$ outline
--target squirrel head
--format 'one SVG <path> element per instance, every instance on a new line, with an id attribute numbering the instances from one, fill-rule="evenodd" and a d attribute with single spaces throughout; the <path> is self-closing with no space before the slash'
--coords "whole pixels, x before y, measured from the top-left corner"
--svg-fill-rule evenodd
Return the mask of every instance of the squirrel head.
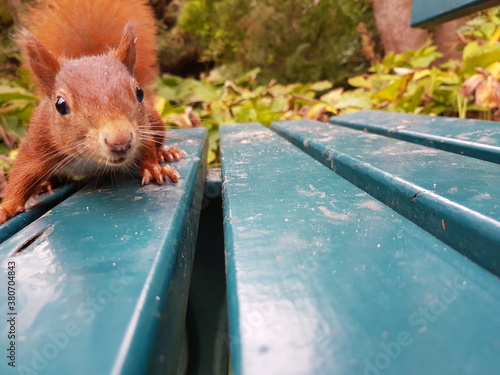
<path id="1" fill-rule="evenodd" d="M 44 96 L 41 106 L 45 110 L 54 142 L 67 155 L 79 155 L 72 161 L 74 165 L 85 165 L 89 168 L 97 168 L 101 166 L 123 168 L 133 164 L 138 155 L 140 144 L 147 135 L 147 113 L 144 105 L 145 93 L 134 78 L 134 68 L 136 61 L 136 25 L 130 22 L 124 29 L 121 40 L 117 47 L 101 55 L 85 56 L 75 59 L 68 59 L 56 57 L 49 51 L 32 35 L 25 30 L 19 34 L 18 41 L 24 53 L 25 59 L 34 77 Z M 93 171 L 68 171 L 73 175 L 85 175 Z"/>

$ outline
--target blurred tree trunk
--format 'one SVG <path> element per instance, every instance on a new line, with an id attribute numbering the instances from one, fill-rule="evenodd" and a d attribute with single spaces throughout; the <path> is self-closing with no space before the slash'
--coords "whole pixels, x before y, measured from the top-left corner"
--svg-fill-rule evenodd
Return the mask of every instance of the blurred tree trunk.
<path id="1" fill-rule="evenodd" d="M 429 37 L 433 38 L 434 43 L 438 46 L 438 50 L 444 54 L 442 61 L 446 61 L 451 58 L 458 58 L 461 54 L 455 49 L 459 39 L 457 33 L 458 28 L 464 24 L 468 19 L 467 17 L 445 23 L 435 28 L 431 33 L 427 30 L 410 27 L 411 11 L 411 4 L 412 0 L 372 0 L 374 13 L 381 40 L 386 54 L 391 52 L 398 53 L 419 48 Z"/>

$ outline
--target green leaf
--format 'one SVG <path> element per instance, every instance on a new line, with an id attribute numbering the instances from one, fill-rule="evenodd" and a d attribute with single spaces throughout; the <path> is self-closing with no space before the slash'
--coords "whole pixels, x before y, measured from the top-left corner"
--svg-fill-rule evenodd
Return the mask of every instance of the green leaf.
<path id="1" fill-rule="evenodd" d="M 387 100 L 392 102 L 396 100 L 399 94 L 400 90 L 400 80 L 397 80 L 389 84 L 375 93 L 372 98 L 375 100 L 381 101 L 385 101 Z"/>
<path id="2" fill-rule="evenodd" d="M 157 94 L 164 98 L 167 101 L 178 101 L 179 97 L 177 93 L 177 89 L 173 87 L 165 86 L 159 86 L 157 92 Z"/>
<path id="3" fill-rule="evenodd" d="M 474 42 L 469 43 L 465 46 L 463 50 L 462 57 L 464 60 L 468 58 L 477 54 L 480 49 L 479 43 L 476 41 L 472 41 Z"/>
<path id="4" fill-rule="evenodd" d="M 216 159 L 217 155 L 215 151 L 214 150 L 210 148 L 208 151 L 208 164 L 209 164 L 213 163 Z"/>
<path id="5" fill-rule="evenodd" d="M 310 88 L 312 90 L 318 92 L 325 91 L 331 89 L 333 86 L 332 82 L 328 81 L 325 80 L 325 81 L 316 82 L 311 85 Z"/>
<path id="6" fill-rule="evenodd" d="M 340 99 L 343 92 L 343 88 L 338 88 L 336 89 L 331 91 L 321 96 L 320 99 L 324 102 L 330 105 L 334 105 Z"/>
<path id="7" fill-rule="evenodd" d="M 21 87 L 16 86 L 14 82 L 2 81 L 2 85 L 0 87 L 0 104 L 3 103 L 15 101 L 22 101 L 37 102 L 39 98 L 32 93 Z"/>
<path id="8" fill-rule="evenodd" d="M 372 109 L 373 105 L 370 97 L 362 95 L 358 96 L 354 96 L 342 95 L 339 101 L 333 105 L 333 108 L 338 109 L 346 109 L 350 108 L 363 109 Z"/>
<path id="9" fill-rule="evenodd" d="M 403 94 L 407 87 L 408 83 L 411 78 L 409 74 L 396 80 L 380 90 L 373 95 L 372 99 L 379 101 L 387 101 L 394 102 L 400 98 Z"/>
<path id="10" fill-rule="evenodd" d="M 473 41 L 475 42 L 470 43 L 464 48 L 463 55 L 464 62 L 463 63 L 463 70 L 464 74 L 473 74 L 476 67 L 487 68 L 491 64 L 495 62 L 500 60 L 500 44 L 488 45 L 487 44 L 480 46 L 477 41 Z"/>
<path id="11" fill-rule="evenodd" d="M 438 47 L 434 46 L 430 46 L 428 47 L 424 47 L 416 51 L 414 56 L 411 58 L 410 63 L 413 68 L 425 68 L 429 67 L 432 62 L 438 58 L 443 56 L 442 54 L 436 51 Z"/>
<path id="12" fill-rule="evenodd" d="M 261 68 L 257 67 L 249 71 L 235 79 L 235 83 L 240 86 L 255 80 L 257 75 L 261 72 Z"/>
<path id="13" fill-rule="evenodd" d="M 309 97 L 300 95 L 294 95 L 293 98 L 294 102 L 304 105 L 313 105 L 318 103 L 318 100 L 313 97 Z"/>
<path id="14" fill-rule="evenodd" d="M 161 79 L 161 84 L 166 86 L 175 87 L 182 83 L 182 78 L 181 78 L 177 76 L 166 74 L 164 74 Z"/>
<path id="15" fill-rule="evenodd" d="M 349 78 L 348 81 L 349 85 L 360 88 L 372 88 L 373 84 L 369 76 L 363 75 L 359 75 L 361 76 L 357 76 Z"/>
<path id="16" fill-rule="evenodd" d="M 491 38 L 496 29 L 496 28 L 495 24 L 491 22 L 488 22 L 481 25 L 480 29 L 481 31 L 488 40 Z"/>
<path id="17" fill-rule="evenodd" d="M 425 87 L 418 87 L 415 89 L 411 91 L 413 92 L 408 92 L 408 95 L 403 96 L 403 99 L 398 103 L 398 107 L 402 110 L 407 113 L 415 113 L 420 105 L 421 99 L 425 91 Z"/>
<path id="18" fill-rule="evenodd" d="M 220 136 L 219 132 L 217 128 L 212 128 L 209 132 L 208 138 L 211 143 L 216 143 L 219 141 L 220 137 Z"/>
<path id="19" fill-rule="evenodd" d="M 267 90 L 271 95 L 276 96 L 282 96 L 286 95 L 290 93 L 290 88 L 287 86 L 285 86 L 277 84 L 267 89 Z"/>
<path id="20" fill-rule="evenodd" d="M 5 102 L 21 100 L 28 101 L 37 101 L 37 97 L 31 94 L 27 94 L 19 92 L 0 92 L 0 103 L 5 103 Z"/>
<path id="21" fill-rule="evenodd" d="M 311 97 L 315 97 L 313 96 L 315 95 L 313 91 L 311 91 L 311 84 L 307 84 L 297 83 L 298 84 L 293 84 L 286 86 L 291 89 L 290 90 L 291 95 L 292 94 L 296 94 L 305 96 L 307 95 Z"/>
<path id="22" fill-rule="evenodd" d="M 283 97 L 278 97 L 273 100 L 271 105 L 271 109 L 276 112 L 283 112 L 287 110 L 289 105 L 289 102 L 287 98 Z"/>
<path id="23" fill-rule="evenodd" d="M 222 96 L 223 90 L 219 88 L 213 86 L 209 83 L 205 81 L 200 81 L 199 83 L 193 86 L 193 91 L 191 99 L 192 102 L 199 101 L 206 102 L 219 100 Z"/>

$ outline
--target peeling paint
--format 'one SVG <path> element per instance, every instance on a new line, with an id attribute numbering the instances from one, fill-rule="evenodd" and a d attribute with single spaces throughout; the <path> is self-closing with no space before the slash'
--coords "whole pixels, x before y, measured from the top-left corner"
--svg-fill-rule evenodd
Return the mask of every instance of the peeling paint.
<path id="1" fill-rule="evenodd" d="M 317 208 L 328 218 L 340 221 L 349 221 L 350 219 L 349 215 L 346 213 L 338 213 L 333 211 L 329 209 L 325 206 L 321 206 Z"/>
<path id="2" fill-rule="evenodd" d="M 490 199 L 492 198 L 490 194 L 488 193 L 483 193 L 479 194 L 473 197 L 473 199 L 478 200 L 483 200 Z"/>

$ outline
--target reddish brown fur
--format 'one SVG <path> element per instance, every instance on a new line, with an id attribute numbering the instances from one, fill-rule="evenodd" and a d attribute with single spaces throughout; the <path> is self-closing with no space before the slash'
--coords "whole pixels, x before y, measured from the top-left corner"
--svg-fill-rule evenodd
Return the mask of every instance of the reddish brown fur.
<path id="1" fill-rule="evenodd" d="M 29 67 L 33 73 L 33 77 L 44 95 L 49 96 L 54 85 L 56 75 L 60 68 L 60 63 L 56 56 L 48 52 L 34 36 L 23 30 L 19 34 L 17 37 L 17 41 L 24 53 L 25 60 L 29 62 Z"/>
<path id="2" fill-rule="evenodd" d="M 122 37 L 122 32 L 126 24 L 132 21 L 137 23 L 137 37 L 140 41 L 137 45 L 137 61 L 135 67 L 135 73 L 137 80 L 142 87 L 149 84 L 157 77 L 158 73 L 155 39 L 156 35 L 155 20 L 146 0 L 129 0 L 125 1 L 107 0 L 43 0 L 39 5 L 33 6 L 24 19 L 29 31 L 50 51 L 55 55 L 70 58 L 76 58 L 88 55 L 95 55 L 107 52 L 111 48 L 115 48 L 119 43 Z"/>
<path id="3" fill-rule="evenodd" d="M 169 166 L 160 166 L 159 162 L 178 160 L 184 155 L 176 148 L 164 149 L 165 128 L 161 118 L 151 105 L 152 101 L 147 90 L 142 102 L 137 87 L 150 83 L 157 73 L 154 43 L 155 33 L 154 20 L 145 1 L 135 0 L 125 2 L 98 0 L 46 0 L 40 5 L 33 7 L 26 20 L 35 36 L 26 31 L 18 33 L 18 40 L 30 69 L 44 96 L 32 117 L 29 130 L 19 149 L 19 155 L 10 176 L 5 197 L 0 210 L 0 224 L 24 209 L 25 202 L 46 181 L 55 176 L 80 177 L 89 176 L 108 171 L 122 170 L 134 165 L 138 166 L 145 184 L 153 180 L 161 184 L 167 176 L 174 182 L 178 181 L 179 174 Z M 55 104 L 63 98 L 67 109 L 62 112 Z"/>

